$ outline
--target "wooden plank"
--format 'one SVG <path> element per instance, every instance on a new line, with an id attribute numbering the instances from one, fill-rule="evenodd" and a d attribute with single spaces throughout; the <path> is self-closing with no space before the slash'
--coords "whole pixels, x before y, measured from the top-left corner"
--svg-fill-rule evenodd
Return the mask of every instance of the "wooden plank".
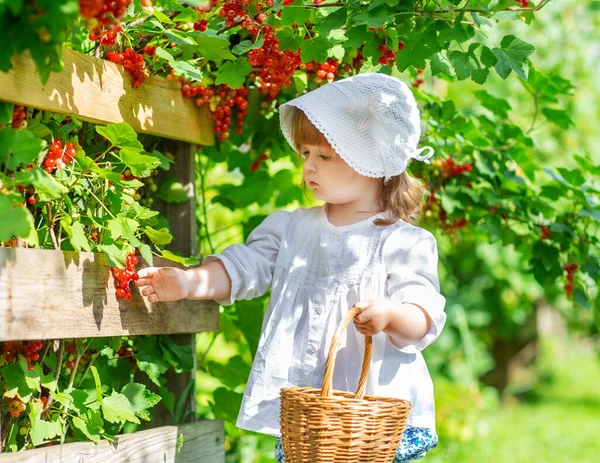
<path id="1" fill-rule="evenodd" d="M 168 303 L 161 302 L 149 304 L 139 293 L 136 287 L 132 285 L 132 300 L 116 299 L 113 281 L 108 265 L 102 253 L 80 253 L 49 250 L 14 248 L 0 248 L 0 341 L 13 340 L 72 338 L 128 335 L 190 333 L 219 330 L 219 305 L 212 301 L 198 301 L 184 300 Z M 156 258 L 154 266 L 176 266 L 174 262 Z M 141 266 L 147 265 L 140 259 Z"/>
<path id="2" fill-rule="evenodd" d="M 202 463 L 215 463 L 225 461 L 224 436 L 224 429 L 222 420 L 207 420 L 179 426 L 168 426 L 117 436 L 113 445 L 104 439 L 97 445 L 91 442 L 73 443 L 29 450 L 21 452 L 0 454 L 0 463 L 107 463 L 135 462 L 144 463 L 185 463 L 189 462 Z M 177 456 L 177 439 L 183 435 L 183 443 L 180 451 Z"/>
<path id="3" fill-rule="evenodd" d="M 7 73 L 0 72 L 0 100 L 63 114 L 73 114 L 80 119 L 100 124 L 128 122 L 136 131 L 197 144 L 214 145 L 214 136 L 209 108 L 198 108 L 191 99 L 184 98 L 178 82 L 150 76 L 139 88 L 132 88 L 130 75 L 122 66 L 63 48 L 64 72 L 51 74 L 47 83 L 43 86 L 35 67 L 34 62 L 27 53 L 13 57 L 13 68 Z"/>

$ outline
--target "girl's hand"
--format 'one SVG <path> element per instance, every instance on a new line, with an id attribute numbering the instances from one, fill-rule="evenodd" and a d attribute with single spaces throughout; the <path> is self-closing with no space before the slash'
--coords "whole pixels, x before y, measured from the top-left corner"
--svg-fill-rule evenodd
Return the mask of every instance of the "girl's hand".
<path id="1" fill-rule="evenodd" d="M 189 279 L 186 271 L 175 267 L 165 267 L 161 268 L 151 267 L 141 269 L 138 273 L 139 278 L 135 283 L 141 290 L 141 294 L 148 297 L 148 302 L 167 301 L 176 301 L 187 297 L 189 293 Z"/>
<path id="2" fill-rule="evenodd" d="M 362 308 L 362 312 L 355 316 L 353 320 L 357 331 L 366 336 L 372 336 L 384 330 L 389 325 L 390 321 L 391 305 L 390 301 L 380 300 L 376 301 L 372 300 L 357 302 L 353 307 Z"/>

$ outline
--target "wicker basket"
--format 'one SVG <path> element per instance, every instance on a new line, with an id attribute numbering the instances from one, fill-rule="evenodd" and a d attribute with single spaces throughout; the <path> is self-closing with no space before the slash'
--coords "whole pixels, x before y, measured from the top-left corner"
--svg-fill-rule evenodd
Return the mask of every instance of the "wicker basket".
<path id="1" fill-rule="evenodd" d="M 332 391 L 333 372 L 337 350 L 342 334 L 352 320 L 362 309 L 352 308 L 345 317 L 333 336 L 321 389 L 306 387 L 281 388 L 281 437 L 286 463 L 377 463 L 392 462 L 397 452 L 411 407 L 410 402 L 402 399 L 371 396 L 365 396 L 366 382 L 371 362 L 372 340 L 371 336 L 365 336 L 365 349 L 361 373 L 356 394 L 346 392 Z"/>

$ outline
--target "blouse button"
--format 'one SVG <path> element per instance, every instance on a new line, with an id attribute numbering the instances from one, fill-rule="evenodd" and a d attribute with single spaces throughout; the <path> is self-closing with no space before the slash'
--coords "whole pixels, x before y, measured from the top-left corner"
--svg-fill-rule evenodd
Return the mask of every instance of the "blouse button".
<path id="1" fill-rule="evenodd" d="M 310 353 L 314 353 L 318 350 L 317 349 L 314 345 L 310 345 L 308 348 L 308 350 Z"/>
<path id="2" fill-rule="evenodd" d="M 333 242 L 337 242 L 339 239 L 338 235 L 334 233 L 331 233 L 330 236 L 330 240 Z"/>
<path id="3" fill-rule="evenodd" d="M 326 267 L 321 267 L 320 271 L 323 276 L 327 275 L 328 271 Z"/>
<path id="4" fill-rule="evenodd" d="M 322 312 L 322 308 L 320 307 L 316 307 L 315 311 L 317 314 L 321 314 Z"/>

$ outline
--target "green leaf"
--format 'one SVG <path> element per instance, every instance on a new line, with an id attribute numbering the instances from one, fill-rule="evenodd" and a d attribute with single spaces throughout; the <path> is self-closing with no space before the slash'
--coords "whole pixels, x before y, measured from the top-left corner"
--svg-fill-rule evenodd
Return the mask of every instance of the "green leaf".
<path id="1" fill-rule="evenodd" d="M 261 326 L 265 308 L 265 297 L 247 301 L 245 300 L 236 301 L 235 305 L 235 309 L 241 330 L 250 348 L 253 357 L 255 357 L 261 330 Z"/>
<path id="2" fill-rule="evenodd" d="M 170 67 L 174 69 L 177 74 L 193 80 L 201 81 L 203 77 L 202 72 L 187 61 L 177 60 L 168 52 L 161 47 L 157 47 L 155 51 L 156 55 L 168 61 Z"/>
<path id="3" fill-rule="evenodd" d="M 233 60 L 237 58 L 230 52 L 229 47 L 230 43 L 228 34 L 218 34 L 215 30 L 209 29 L 195 37 L 200 53 L 208 60 L 219 62 L 224 59 Z"/>
<path id="4" fill-rule="evenodd" d="M 567 130 L 571 127 L 575 127 L 575 124 L 571 118 L 566 110 L 555 109 L 549 108 L 542 108 L 542 112 L 548 120 L 550 122 L 555 124 L 563 130 Z"/>
<path id="5" fill-rule="evenodd" d="M 213 409 L 216 416 L 231 422 L 235 422 L 237 416 L 241 405 L 242 398 L 242 394 L 233 391 L 223 387 L 218 387 L 213 394 L 214 402 Z"/>
<path id="6" fill-rule="evenodd" d="M 196 257 L 192 256 L 186 258 L 175 254 L 167 250 L 161 249 L 162 257 L 163 257 L 172 261 L 180 263 L 186 266 L 198 265 L 200 263 Z"/>
<path id="7" fill-rule="evenodd" d="M 251 50 L 260 48 L 264 44 L 264 40 L 265 39 L 261 38 L 255 43 L 249 40 L 243 40 L 231 49 L 232 53 L 239 55 L 245 54 Z M 280 42 L 280 50 L 284 50 L 283 49 Z"/>
<path id="8" fill-rule="evenodd" d="M 600 222 L 600 210 L 596 209 L 584 209 L 580 211 L 579 210 L 579 214 L 586 217 L 590 217 L 594 219 L 595 221 Z"/>
<path id="9" fill-rule="evenodd" d="M 164 170 L 169 170 L 170 168 L 170 164 L 174 164 L 174 161 L 170 159 L 155 149 L 152 153 L 147 153 L 151 156 L 153 156 L 157 158 L 160 162 L 160 167 Z"/>
<path id="10" fill-rule="evenodd" d="M 327 59 L 329 50 L 330 50 L 333 44 L 329 40 L 324 37 L 317 37 L 312 40 L 304 40 L 301 47 L 300 56 L 303 62 L 315 61 L 319 63 L 324 63 Z"/>
<path id="11" fill-rule="evenodd" d="M 70 225 L 65 219 L 61 220 L 61 224 L 69 236 L 69 240 L 74 249 L 79 252 L 83 249 L 91 253 L 91 248 L 90 244 L 85 235 L 85 230 L 80 222 L 74 222 Z"/>
<path id="12" fill-rule="evenodd" d="M 115 147 L 126 148 L 137 153 L 143 151 L 143 146 L 138 140 L 136 133 L 130 125 L 124 122 L 121 123 L 110 124 L 105 127 L 99 125 L 95 126 L 96 132 L 110 141 Z"/>
<path id="13" fill-rule="evenodd" d="M 111 237 L 113 240 L 117 240 L 122 237 L 129 238 L 134 235 L 132 234 L 139 228 L 139 223 L 132 219 L 120 217 L 116 219 L 112 219 L 107 222 L 107 226 L 110 231 Z"/>
<path id="14" fill-rule="evenodd" d="M 111 396 L 102 399 L 102 410 L 104 419 L 112 423 L 123 423 L 127 421 L 139 424 L 140 422 L 133 412 L 130 402 L 126 396 L 113 390 Z"/>
<path id="15" fill-rule="evenodd" d="M 35 189 L 41 202 L 47 202 L 53 199 L 58 199 L 68 192 L 67 188 L 56 180 L 54 176 L 39 168 L 35 167 L 29 172 L 22 171 L 17 173 L 15 177 L 16 183 L 22 185 L 32 185 Z"/>
<path id="16" fill-rule="evenodd" d="M 489 70 L 485 68 L 478 68 L 480 69 L 476 69 L 472 72 L 471 79 L 475 82 L 481 85 L 482 85 L 486 82 L 489 75 Z"/>
<path id="17" fill-rule="evenodd" d="M 149 266 L 153 266 L 153 257 L 151 249 L 148 245 L 143 243 L 139 248 L 140 252 L 142 256 Z"/>
<path id="18" fill-rule="evenodd" d="M 281 22 L 281 26 L 290 26 L 292 23 L 301 26 L 310 18 L 311 10 L 305 7 L 303 0 L 296 0 L 290 5 L 288 5 L 282 9 Z"/>
<path id="19" fill-rule="evenodd" d="M 100 442 L 102 438 L 99 432 L 100 427 L 94 424 L 89 421 L 85 421 L 78 417 L 73 417 L 71 421 L 74 427 L 80 430 L 88 439 L 97 444 Z"/>
<path id="20" fill-rule="evenodd" d="M 37 236 L 33 217 L 30 211 L 23 205 L 13 205 L 11 201 L 4 195 L 0 194 L 0 241 L 5 241 L 9 240 L 14 236 L 22 238 L 30 237 L 34 238 L 34 242 L 27 241 L 31 244 L 38 245 Z"/>
<path id="21" fill-rule="evenodd" d="M 101 402 L 102 398 L 101 386 L 102 386 L 99 374 L 97 369 L 93 364 L 90 368 L 91 371 L 94 379 L 96 396 L 95 399 L 96 401 Z"/>
<path id="22" fill-rule="evenodd" d="M 148 390 L 145 385 L 131 382 L 124 387 L 121 392 L 128 399 L 133 413 L 146 421 L 150 421 L 150 414 L 148 410 L 156 405 L 161 399 L 160 395 L 155 394 Z"/>
<path id="23" fill-rule="evenodd" d="M 449 67 L 441 58 L 442 56 L 439 52 L 431 57 L 430 62 L 430 67 L 432 75 L 435 76 L 439 75 L 441 73 L 451 76 L 451 72 Z"/>
<path id="24" fill-rule="evenodd" d="M 301 36 L 297 34 L 294 30 L 290 29 L 284 29 L 276 33 L 277 38 L 280 42 L 279 41 L 279 46 L 280 50 L 290 50 L 295 52 L 303 45 L 303 40 Z"/>
<path id="25" fill-rule="evenodd" d="M 141 178 L 150 176 L 152 171 L 162 163 L 157 157 L 150 155 L 144 155 L 137 151 L 129 149 L 121 149 L 120 155 L 122 162 L 128 167 L 129 167 L 133 175 Z"/>
<path id="26" fill-rule="evenodd" d="M 30 386 L 20 366 L 16 363 L 12 363 L 0 369 L 0 375 L 4 380 L 4 388 L 7 390 L 3 393 L 5 397 L 18 397 L 24 401 L 28 401 L 35 390 L 34 388 Z"/>
<path id="27" fill-rule="evenodd" d="M 528 66 L 525 62 L 528 56 L 535 52 L 535 46 L 523 41 L 512 35 L 508 35 L 503 38 L 500 48 L 493 48 L 492 51 L 497 60 L 495 68 L 499 76 L 505 80 L 513 69 L 517 75 L 524 80 L 527 80 L 528 70 Z"/>
<path id="28" fill-rule="evenodd" d="M 361 24 L 367 24 L 369 27 L 376 28 L 388 23 L 390 20 L 392 11 L 390 9 L 387 5 L 379 5 L 374 8 L 370 8 L 362 11 L 363 12 L 357 15 L 352 18 L 352 22 L 358 25 Z"/>
<path id="29" fill-rule="evenodd" d="M 158 9 L 154 9 L 153 11 L 153 15 L 162 23 L 171 24 L 173 24 L 173 21 L 167 16 Z"/>
<path id="30" fill-rule="evenodd" d="M 5 164 L 6 168 L 13 171 L 18 169 L 22 165 L 28 165 L 36 161 L 38 157 L 46 145 L 45 141 L 35 137 L 31 132 L 24 130 L 14 130 L 9 127 L 0 128 L 0 164 Z"/>
<path id="31" fill-rule="evenodd" d="M 225 364 L 211 360 L 207 364 L 211 376 L 217 378 L 229 388 L 234 389 L 237 387 L 246 383 L 250 372 L 251 367 L 243 359 L 239 354 L 227 360 L 229 361 Z"/>
<path id="32" fill-rule="evenodd" d="M 493 96 L 484 90 L 474 91 L 474 94 L 484 107 L 504 119 L 506 119 L 508 115 L 508 112 L 512 109 L 508 101 L 502 98 L 498 98 Z"/>
<path id="33" fill-rule="evenodd" d="M 156 196 L 161 199 L 169 203 L 180 203 L 188 201 L 190 199 L 183 185 L 179 182 L 178 182 L 174 176 L 168 176 L 161 182 Z"/>
<path id="34" fill-rule="evenodd" d="M 105 255 L 110 265 L 114 267 L 125 267 L 126 259 L 128 252 L 126 249 L 121 249 L 113 244 L 108 245 L 99 245 L 98 247 Z"/>
<path id="35" fill-rule="evenodd" d="M 160 386 L 160 376 L 167 371 L 170 367 L 169 363 L 164 360 L 159 353 L 158 344 L 158 339 L 155 337 L 140 337 L 138 341 L 138 354 L 136 358 L 137 364 L 141 371 L 145 372 L 154 383 L 158 386 Z"/>
<path id="36" fill-rule="evenodd" d="M 148 226 L 144 230 L 145 233 L 152 242 L 153 244 L 158 245 L 165 245 L 170 243 L 173 238 L 171 234 L 167 228 L 163 228 L 159 230 L 153 228 Z"/>
<path id="37" fill-rule="evenodd" d="M 473 71 L 477 68 L 475 62 L 470 54 L 456 50 L 449 52 L 448 57 L 454 68 L 457 76 L 458 80 L 464 80 L 470 77 Z"/>
<path id="38" fill-rule="evenodd" d="M 249 63 L 248 59 L 244 57 L 240 57 L 234 62 L 228 62 L 222 65 L 217 72 L 216 84 L 226 84 L 233 89 L 237 89 L 243 86 L 246 80 L 246 78 L 252 70 L 252 67 Z"/>
<path id="39" fill-rule="evenodd" d="M 0 125 L 6 126 L 7 125 L 12 121 L 14 105 L 12 103 L 4 102 L 0 101 Z"/>
<path id="40" fill-rule="evenodd" d="M 163 352 L 164 359 L 168 361 L 173 367 L 177 374 L 185 371 L 192 371 L 194 364 L 194 353 L 191 346 L 187 345 L 179 346 L 168 336 L 159 336 L 159 342 Z"/>
<path id="41" fill-rule="evenodd" d="M 30 431 L 30 435 L 33 445 L 36 446 L 40 445 L 48 439 L 51 439 L 62 434 L 62 426 L 60 422 L 56 421 L 46 421 L 41 418 L 42 408 L 43 406 L 41 401 L 32 401 L 30 404 L 33 412 L 29 414 L 31 426 Z"/>

